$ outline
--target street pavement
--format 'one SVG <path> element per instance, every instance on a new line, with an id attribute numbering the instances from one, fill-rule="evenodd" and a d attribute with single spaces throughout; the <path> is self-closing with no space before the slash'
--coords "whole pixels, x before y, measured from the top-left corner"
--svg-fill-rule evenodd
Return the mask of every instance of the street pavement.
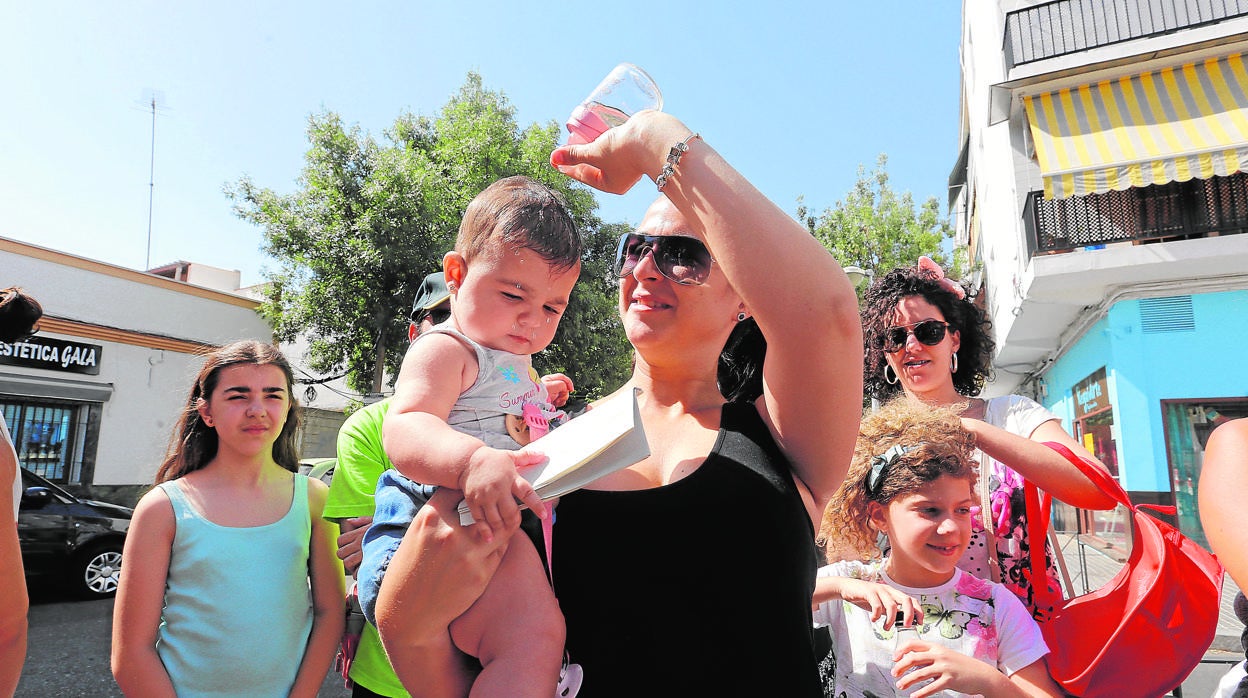
<path id="1" fill-rule="evenodd" d="M 41 587 L 38 582 L 32 582 L 31 605 L 28 620 L 28 648 L 22 675 L 15 696 L 29 698 L 123 698 L 111 674 L 110 658 L 113 599 L 83 601 L 66 597 L 62 592 Z M 318 694 L 319 698 L 346 698 L 351 695 L 337 675 L 330 674 Z"/>
<path id="2" fill-rule="evenodd" d="M 112 677 L 109 664 L 113 600 L 83 601 L 69 599 L 57 592 L 34 588 L 31 601 L 28 649 L 22 677 L 16 693 L 19 698 L 79 697 L 90 698 L 123 698 Z M 1182 698 L 1208 698 L 1219 679 L 1235 661 L 1243 659 L 1243 653 L 1212 649 L 1182 685 Z M 350 694 L 338 676 L 332 674 L 326 678 L 318 697 L 323 698 L 347 698 Z M 1124 687 L 1122 697 L 1133 698 L 1128 686 Z"/>

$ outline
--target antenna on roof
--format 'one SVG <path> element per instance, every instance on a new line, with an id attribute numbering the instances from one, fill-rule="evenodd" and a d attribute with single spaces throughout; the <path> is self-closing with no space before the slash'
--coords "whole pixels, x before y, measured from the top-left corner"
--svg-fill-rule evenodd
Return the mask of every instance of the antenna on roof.
<path id="1" fill-rule="evenodd" d="M 149 170 L 149 203 L 146 254 L 144 270 L 151 269 L 150 259 L 152 232 L 152 220 L 154 196 L 154 160 L 155 138 L 156 115 L 158 107 L 163 108 L 164 97 L 163 91 L 151 89 L 144 90 L 143 103 L 144 107 L 150 108 L 151 118 L 151 144 Z"/>

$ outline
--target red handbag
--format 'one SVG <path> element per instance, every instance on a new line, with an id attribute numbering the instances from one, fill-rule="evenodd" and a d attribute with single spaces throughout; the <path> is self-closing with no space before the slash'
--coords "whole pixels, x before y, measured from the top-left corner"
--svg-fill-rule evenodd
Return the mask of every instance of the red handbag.
<path id="1" fill-rule="evenodd" d="M 1093 592 L 1067 600 L 1043 584 L 1034 585 L 1039 607 L 1053 606 L 1052 616 L 1039 624 L 1050 650 L 1047 661 L 1050 674 L 1065 690 L 1084 698 L 1132 696 L 1161 696 L 1181 684 L 1199 662 L 1216 634 L 1223 569 L 1215 557 L 1171 526 L 1141 511 L 1146 508 L 1173 516 L 1176 507 L 1133 504 L 1123 489 L 1110 475 L 1056 442 L 1045 443 L 1081 470 L 1100 489 L 1131 512 L 1133 545 L 1126 564 L 1110 582 Z M 1048 523 L 1048 494 L 1042 500 L 1034 485 L 1026 483 L 1026 497 L 1032 570 L 1045 570 L 1044 543 Z"/>

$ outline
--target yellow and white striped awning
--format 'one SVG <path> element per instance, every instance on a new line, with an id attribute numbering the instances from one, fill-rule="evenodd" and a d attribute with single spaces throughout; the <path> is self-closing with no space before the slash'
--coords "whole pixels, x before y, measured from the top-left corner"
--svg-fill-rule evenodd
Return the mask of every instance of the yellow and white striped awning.
<path id="1" fill-rule="evenodd" d="M 1248 169 L 1248 74 L 1242 53 L 1023 98 L 1044 182 L 1045 198 L 1058 198 L 1229 174 Z"/>

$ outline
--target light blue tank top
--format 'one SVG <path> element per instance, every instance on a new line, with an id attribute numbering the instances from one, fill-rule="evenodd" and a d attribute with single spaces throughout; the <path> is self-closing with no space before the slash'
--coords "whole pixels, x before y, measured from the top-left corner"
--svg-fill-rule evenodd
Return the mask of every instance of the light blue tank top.
<path id="1" fill-rule="evenodd" d="M 278 521 L 264 526 L 238 528 L 221 526 L 208 521 L 185 497 L 179 479 L 159 484 L 174 509 L 176 530 L 170 558 L 157 650 L 179 698 L 202 696 L 287 697 L 300 666 L 311 629 L 312 613 L 309 579 L 309 545 L 311 526 L 305 476 L 296 475 L 292 503 L 287 513 Z"/>

